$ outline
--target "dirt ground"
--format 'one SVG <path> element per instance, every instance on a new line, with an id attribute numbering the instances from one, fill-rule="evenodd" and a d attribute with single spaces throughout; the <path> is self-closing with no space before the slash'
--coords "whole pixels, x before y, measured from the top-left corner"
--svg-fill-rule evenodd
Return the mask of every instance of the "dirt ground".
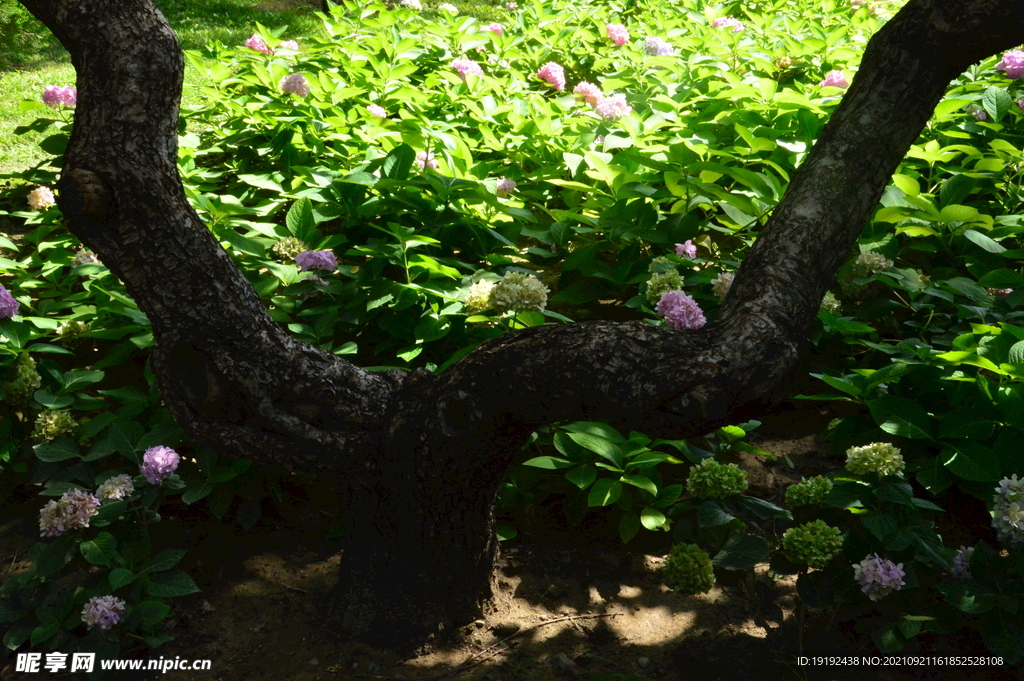
<path id="1" fill-rule="evenodd" d="M 268 511 L 253 530 L 244 531 L 235 523 L 219 523 L 194 510 L 170 511 L 156 545 L 190 550 L 183 565 L 203 592 L 174 601 L 175 612 L 164 628 L 176 640 L 150 652 L 143 647 L 126 655 L 211 660 L 211 671 L 154 673 L 111 672 L 106 678 L 121 680 L 212 681 L 341 681 L 376 678 L 416 680 L 539 681 L 574 679 L 589 681 L 755 681 L 936 680 L 1004 681 L 1024 679 L 1022 670 L 990 667 L 979 670 L 898 667 L 816 668 L 796 666 L 795 579 L 788 577 L 774 583 L 785 618 L 784 626 L 765 629 L 755 624 L 746 590 L 723 575 L 709 594 L 685 597 L 669 591 L 657 576 L 662 557 L 626 550 L 613 535 L 555 524 L 541 532 L 529 531 L 503 545 L 498 574 L 499 592 L 487 616 L 461 629 L 457 640 L 428 655 L 403 660 L 393 653 L 334 639 L 322 624 L 339 557 L 340 542 L 327 539 L 337 511 L 325 490 L 313 490 L 310 502 Z M 791 460 L 744 456 L 754 494 L 778 502 L 789 483 L 836 467 L 816 436 L 830 415 L 799 404 L 801 411 L 767 418 L 757 445 Z M 812 617 L 805 623 L 804 654 L 877 655 L 869 637 L 855 633 L 854 622 L 830 622 Z M 23 555 L 34 540 L 35 523 L 27 518 L 0 539 L 0 579 L 26 568 Z M 984 654 L 979 642 L 968 636 L 956 641 L 917 638 L 911 654 Z M 58 675 L 14 673 L 7 650 L 0 654 L 0 679 L 18 681 Z M 757 580 L 771 585 L 766 564 L 757 569 Z"/>

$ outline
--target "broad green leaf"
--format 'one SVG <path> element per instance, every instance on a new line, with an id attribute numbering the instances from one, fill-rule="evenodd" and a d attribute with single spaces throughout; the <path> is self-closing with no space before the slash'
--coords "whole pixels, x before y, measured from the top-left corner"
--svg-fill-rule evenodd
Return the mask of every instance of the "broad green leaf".
<path id="1" fill-rule="evenodd" d="M 1009 110 L 1013 102 L 1012 98 L 1008 92 L 1002 88 L 994 86 L 989 86 L 983 94 L 982 103 L 983 107 L 993 121 L 998 122 Z"/>
<path id="2" fill-rule="evenodd" d="M 966 480 L 981 482 L 997 482 L 1000 478 L 1000 470 L 999 459 L 992 450 L 977 442 L 969 441 L 958 442 L 944 446 L 944 464 L 949 471 Z"/>
<path id="3" fill-rule="evenodd" d="M 601 478 L 592 485 L 587 498 L 589 507 L 599 507 L 611 505 L 617 501 L 622 493 L 622 483 L 606 478 Z"/>
<path id="4" fill-rule="evenodd" d="M 767 560 L 772 551 L 763 538 L 749 534 L 736 534 L 729 537 L 721 549 L 714 557 L 712 561 L 715 566 L 727 570 L 749 570 L 758 564 Z"/>
<path id="5" fill-rule="evenodd" d="M 566 479 L 576 486 L 581 489 L 586 489 L 597 477 L 597 473 L 596 468 L 592 465 L 587 464 L 574 467 L 565 474 Z"/>
<path id="6" fill-rule="evenodd" d="M 110 573 L 108 577 L 108 582 L 112 591 L 116 591 L 122 587 L 132 583 L 138 578 L 138 575 L 129 570 L 122 568 L 115 568 Z"/>
<path id="7" fill-rule="evenodd" d="M 648 506 L 641 511 L 640 520 L 643 526 L 647 529 L 653 531 L 664 529 L 668 518 L 660 511 Z"/>
<path id="8" fill-rule="evenodd" d="M 658 490 L 654 482 L 645 476 L 632 474 L 633 475 L 623 475 L 620 480 L 623 482 L 644 490 L 655 496 L 657 495 Z"/>
<path id="9" fill-rule="evenodd" d="M 927 412 L 915 402 L 905 398 L 886 395 L 874 400 L 870 400 L 866 403 L 875 421 L 881 429 L 890 434 L 913 439 L 932 439 L 930 417 Z"/>
<path id="10" fill-rule="evenodd" d="M 557 457 L 547 456 L 543 456 L 530 459 L 524 462 L 522 465 L 551 470 L 570 468 L 574 466 L 574 462 Z"/>
<path id="11" fill-rule="evenodd" d="M 641 525 L 641 520 L 634 511 L 630 510 L 624 513 L 620 519 L 619 526 L 619 531 L 620 537 L 623 543 L 628 543 L 637 533 Z"/>
<path id="12" fill-rule="evenodd" d="M 170 598 L 184 596 L 200 591 L 190 576 L 179 570 L 164 572 L 153 575 L 150 579 L 145 591 L 150 596 L 162 598 Z"/>

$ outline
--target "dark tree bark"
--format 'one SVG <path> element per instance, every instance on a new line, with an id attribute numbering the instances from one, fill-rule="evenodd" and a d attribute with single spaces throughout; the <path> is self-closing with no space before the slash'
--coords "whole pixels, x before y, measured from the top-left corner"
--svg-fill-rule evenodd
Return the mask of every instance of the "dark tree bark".
<path id="1" fill-rule="evenodd" d="M 857 77 L 741 268 L 718 319 L 696 333 L 609 321 L 527 329 L 486 343 L 439 376 L 426 371 L 372 373 L 289 337 L 267 314 L 257 296 L 186 201 L 176 166 L 176 138 L 183 65 L 175 34 L 148 0 L 21 0 L 68 48 L 78 74 L 78 106 L 57 201 L 71 230 L 112 269 L 151 320 L 157 344 L 152 357 L 162 396 L 180 425 L 192 436 L 236 455 L 336 477 L 349 507 L 349 519 L 333 618 L 343 631 L 384 647 L 409 648 L 452 625 L 474 619 L 489 596 L 495 548 L 493 511 L 497 488 L 514 452 L 533 429 L 555 421 L 600 420 L 655 436 L 685 438 L 743 418 L 779 401 L 822 299 L 905 152 L 918 135 L 951 80 L 977 60 L 1024 42 L 1024 3 L 1019 0 L 913 0 L 871 40 Z"/>

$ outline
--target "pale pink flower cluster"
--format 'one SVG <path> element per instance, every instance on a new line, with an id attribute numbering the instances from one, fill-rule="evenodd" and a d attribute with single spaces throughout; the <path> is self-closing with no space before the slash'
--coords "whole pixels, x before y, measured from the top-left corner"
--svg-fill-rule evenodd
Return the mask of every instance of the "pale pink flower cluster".
<path id="1" fill-rule="evenodd" d="M 555 62 L 548 62 L 538 71 L 537 76 L 544 81 L 557 90 L 564 90 L 566 81 L 563 67 Z"/>
<path id="2" fill-rule="evenodd" d="M 418 11 L 423 9 L 421 2 L 418 0 L 401 0 L 401 5 Z"/>
<path id="3" fill-rule="evenodd" d="M 696 257 L 697 247 L 691 242 L 693 241 L 688 239 L 684 242 L 675 244 L 675 251 L 677 256 L 681 257 L 692 258 Z"/>
<path id="4" fill-rule="evenodd" d="M 281 84 L 282 91 L 289 94 L 294 94 L 300 97 L 306 97 L 309 93 L 309 85 L 305 77 L 301 74 L 296 73 L 289 75 L 282 79 Z"/>
<path id="5" fill-rule="evenodd" d="M 432 169 L 437 169 L 437 163 L 432 152 L 427 152 L 421 151 L 416 154 L 415 162 L 418 168 L 422 170 L 428 167 Z"/>
<path id="6" fill-rule="evenodd" d="M 706 319 L 694 298 L 677 289 L 664 292 L 656 306 L 656 311 L 663 316 L 670 327 L 674 329 L 699 329 L 705 325 Z"/>
<path id="7" fill-rule="evenodd" d="M 731 32 L 735 33 L 744 30 L 745 26 L 743 22 L 733 17 L 719 17 L 712 21 L 711 26 L 715 28 L 720 28 L 731 27 Z"/>
<path id="8" fill-rule="evenodd" d="M 274 52 L 269 48 L 265 42 L 260 36 L 254 34 L 245 42 L 245 46 L 255 51 L 268 55 Z"/>
<path id="9" fill-rule="evenodd" d="M 55 198 L 52 190 L 44 186 L 40 186 L 30 192 L 27 198 L 29 207 L 34 210 L 42 210 L 51 205 L 55 205 Z"/>
<path id="10" fill-rule="evenodd" d="M 516 190 L 517 185 L 513 180 L 506 178 L 498 178 L 496 185 L 497 197 L 506 197 Z"/>
<path id="11" fill-rule="evenodd" d="M 733 282 L 735 274 L 724 271 L 711 281 L 712 287 L 712 291 L 719 300 L 724 300 Z"/>
<path id="12" fill-rule="evenodd" d="M 573 93 L 577 98 L 585 101 L 590 106 L 594 107 L 603 95 L 601 88 L 597 85 L 586 81 L 582 81 L 574 88 Z"/>
<path id="13" fill-rule="evenodd" d="M 77 103 L 77 91 L 74 87 L 68 86 L 63 86 L 49 85 L 44 88 L 42 99 L 43 103 L 52 108 L 57 108 L 60 106 L 75 107 Z"/>
<path id="14" fill-rule="evenodd" d="M 373 116 L 381 118 L 386 118 L 388 114 L 384 108 L 376 104 L 370 104 L 366 106 L 367 111 Z"/>
<path id="15" fill-rule="evenodd" d="M 1024 51 L 1018 50 L 1010 50 L 1004 54 L 1000 62 L 996 65 L 995 69 L 1004 71 L 1009 78 L 1015 79 L 1024 78 Z"/>
<path id="16" fill-rule="evenodd" d="M 833 70 L 828 73 L 825 78 L 820 83 L 820 87 L 833 87 L 844 88 L 848 87 L 848 83 L 845 78 L 843 72 L 840 70 Z"/>
<path id="17" fill-rule="evenodd" d="M 101 501 L 91 494 L 81 489 L 73 489 L 64 493 L 59 500 L 51 500 L 40 510 L 39 521 L 41 537 L 53 537 L 58 536 L 69 530 L 89 527 L 91 518 L 97 514 Z"/>
<path id="18" fill-rule="evenodd" d="M 628 42 L 630 36 L 626 27 L 620 23 L 611 23 L 606 26 L 608 37 L 616 46 L 621 46 Z"/>
<path id="19" fill-rule="evenodd" d="M 627 115 L 632 111 L 632 107 L 628 105 L 624 95 L 620 93 L 605 97 L 601 97 L 593 107 L 595 112 L 606 121 L 613 121 L 618 119 Z"/>
<path id="20" fill-rule="evenodd" d="M 280 42 L 278 48 L 284 48 L 289 49 L 294 51 L 298 51 L 299 47 L 297 42 L 293 40 L 285 40 Z"/>
<path id="21" fill-rule="evenodd" d="M 493 33 L 498 36 L 502 36 L 504 28 L 502 24 L 498 23 L 493 23 L 482 26 L 482 29 Z"/>
<path id="22" fill-rule="evenodd" d="M 458 72 L 461 79 L 466 82 L 467 75 L 479 76 L 483 75 L 483 71 L 479 64 L 474 60 L 463 58 L 457 58 L 452 60 L 450 65 Z"/>
<path id="23" fill-rule="evenodd" d="M 93 597 L 87 602 L 82 612 L 82 620 L 90 630 L 97 626 L 102 630 L 108 630 L 118 623 L 124 611 L 126 604 L 124 600 L 109 595 L 100 597 Z"/>

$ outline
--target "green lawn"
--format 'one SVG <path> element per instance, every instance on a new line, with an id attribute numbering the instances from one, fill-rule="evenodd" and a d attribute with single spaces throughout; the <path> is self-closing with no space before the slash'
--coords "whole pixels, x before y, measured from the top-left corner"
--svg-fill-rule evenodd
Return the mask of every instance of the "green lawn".
<path id="1" fill-rule="evenodd" d="M 34 120 L 37 112 L 20 112 L 20 102 L 26 99 L 38 101 L 45 85 L 74 85 L 75 75 L 67 54 L 42 24 L 13 6 L 13 0 L 0 0 L 0 46 L 0 173 L 21 170 L 37 162 L 44 156 L 35 147 L 43 135 L 31 133 L 15 137 L 13 130 Z M 297 37 L 313 32 L 320 23 L 315 14 L 321 6 L 319 0 L 282 0 L 258 2 L 254 0 L 154 0 L 177 33 L 184 49 L 200 49 L 211 41 L 233 44 L 244 42 L 257 22 L 270 27 L 289 25 L 286 37 Z M 196 98 L 193 88 L 186 87 L 182 98 L 186 105 Z M 199 75 L 188 69 L 185 76 L 186 83 L 198 84 Z"/>

